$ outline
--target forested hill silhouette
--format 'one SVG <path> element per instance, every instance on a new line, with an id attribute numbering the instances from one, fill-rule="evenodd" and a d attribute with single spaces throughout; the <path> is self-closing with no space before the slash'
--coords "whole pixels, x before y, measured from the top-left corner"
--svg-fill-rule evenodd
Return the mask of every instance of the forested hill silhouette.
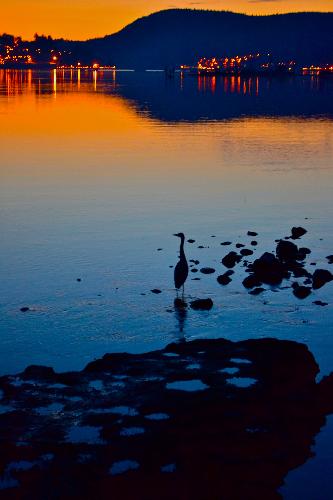
<path id="1" fill-rule="evenodd" d="M 252 52 L 271 52 L 276 58 L 294 59 L 300 64 L 331 64 L 333 60 L 333 13 L 299 13 L 265 16 L 251 16 L 223 11 L 211 11 L 180 9 L 172 9 L 158 12 L 139 19 L 115 34 L 78 44 L 77 49 L 84 52 L 87 58 L 98 57 L 102 62 L 115 64 L 119 67 L 141 68 L 163 68 L 167 65 L 177 65 L 195 62 L 202 56 L 242 55 Z"/>

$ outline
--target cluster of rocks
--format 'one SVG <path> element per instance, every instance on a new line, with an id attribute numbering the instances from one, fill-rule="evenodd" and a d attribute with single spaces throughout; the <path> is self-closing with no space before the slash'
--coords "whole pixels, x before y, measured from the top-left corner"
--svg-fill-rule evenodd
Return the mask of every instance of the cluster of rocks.
<path id="1" fill-rule="evenodd" d="M 317 269 L 313 274 L 304 268 L 306 258 L 311 252 L 310 248 L 303 247 L 299 247 L 293 242 L 287 240 L 295 240 L 301 238 L 307 231 L 301 227 L 293 227 L 291 231 L 291 236 L 284 239 L 276 240 L 277 244 L 275 254 L 267 252 L 263 254 L 252 263 L 245 262 L 246 270 L 249 274 L 243 281 L 244 288 L 251 289 L 250 293 L 253 295 L 258 295 L 266 290 L 261 285 L 278 286 L 285 280 L 304 278 L 304 283 L 300 284 L 296 281 L 292 283 L 291 287 L 295 296 L 301 300 L 309 296 L 313 290 L 317 290 L 329 282 L 333 280 L 333 276 L 330 271 L 323 269 Z M 242 249 L 239 254 L 234 251 L 229 252 L 222 260 L 222 264 L 229 269 L 234 268 L 242 259 L 246 255 L 252 255 L 252 250 Z M 216 278 L 220 284 L 225 285 L 229 284 L 231 280 L 230 275 L 230 271 Z M 327 256 L 328 263 L 333 263 L 333 256 Z M 248 232 L 248 235 L 257 234 Z M 322 301 L 319 305 L 323 305 Z"/>

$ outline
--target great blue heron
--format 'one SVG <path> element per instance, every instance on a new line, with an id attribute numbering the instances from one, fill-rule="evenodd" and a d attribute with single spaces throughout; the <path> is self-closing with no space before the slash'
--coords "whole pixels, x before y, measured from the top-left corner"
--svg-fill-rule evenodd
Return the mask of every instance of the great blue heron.
<path id="1" fill-rule="evenodd" d="M 185 254 L 184 249 L 185 235 L 183 233 L 173 234 L 181 239 L 180 248 L 180 253 L 179 260 L 175 268 L 174 273 L 174 280 L 175 286 L 177 290 L 183 287 L 183 294 L 184 292 L 184 284 L 188 276 L 188 265 Z"/>

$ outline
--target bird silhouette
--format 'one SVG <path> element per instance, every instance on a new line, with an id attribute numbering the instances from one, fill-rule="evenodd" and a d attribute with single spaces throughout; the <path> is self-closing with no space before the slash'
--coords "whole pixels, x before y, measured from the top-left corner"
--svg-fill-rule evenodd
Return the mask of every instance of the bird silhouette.
<path id="1" fill-rule="evenodd" d="M 180 253 L 179 260 L 175 268 L 174 273 L 174 281 L 176 289 L 179 290 L 182 286 L 184 294 L 184 284 L 188 276 L 188 265 L 185 254 L 184 249 L 185 235 L 182 233 L 174 234 L 174 236 L 181 238 L 180 249 Z"/>

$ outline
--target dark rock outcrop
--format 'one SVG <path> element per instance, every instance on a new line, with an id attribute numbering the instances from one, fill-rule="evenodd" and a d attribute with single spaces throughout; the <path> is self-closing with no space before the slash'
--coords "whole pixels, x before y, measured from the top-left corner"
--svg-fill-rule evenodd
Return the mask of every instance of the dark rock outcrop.
<path id="1" fill-rule="evenodd" d="M 312 445 L 328 414 L 333 412 L 333 375 L 316 382 L 319 368 L 306 346 L 298 343 L 271 339 L 251 340 L 235 343 L 221 339 L 172 344 L 160 351 L 133 355 L 124 353 L 110 354 L 92 362 L 82 371 L 65 374 L 50 373 L 50 380 L 35 378 L 33 385 L 23 380 L 21 375 L 0 377 L 1 405 L 8 405 L 8 411 L 0 413 L 0 477 L 13 485 L 0 493 L 5 498 L 26 498 L 40 500 L 46 498 L 120 500 L 134 498 L 138 500 L 230 499 L 280 499 L 278 491 L 289 471 L 301 465 L 313 455 Z M 60 385 L 66 379 L 71 385 Z"/>

